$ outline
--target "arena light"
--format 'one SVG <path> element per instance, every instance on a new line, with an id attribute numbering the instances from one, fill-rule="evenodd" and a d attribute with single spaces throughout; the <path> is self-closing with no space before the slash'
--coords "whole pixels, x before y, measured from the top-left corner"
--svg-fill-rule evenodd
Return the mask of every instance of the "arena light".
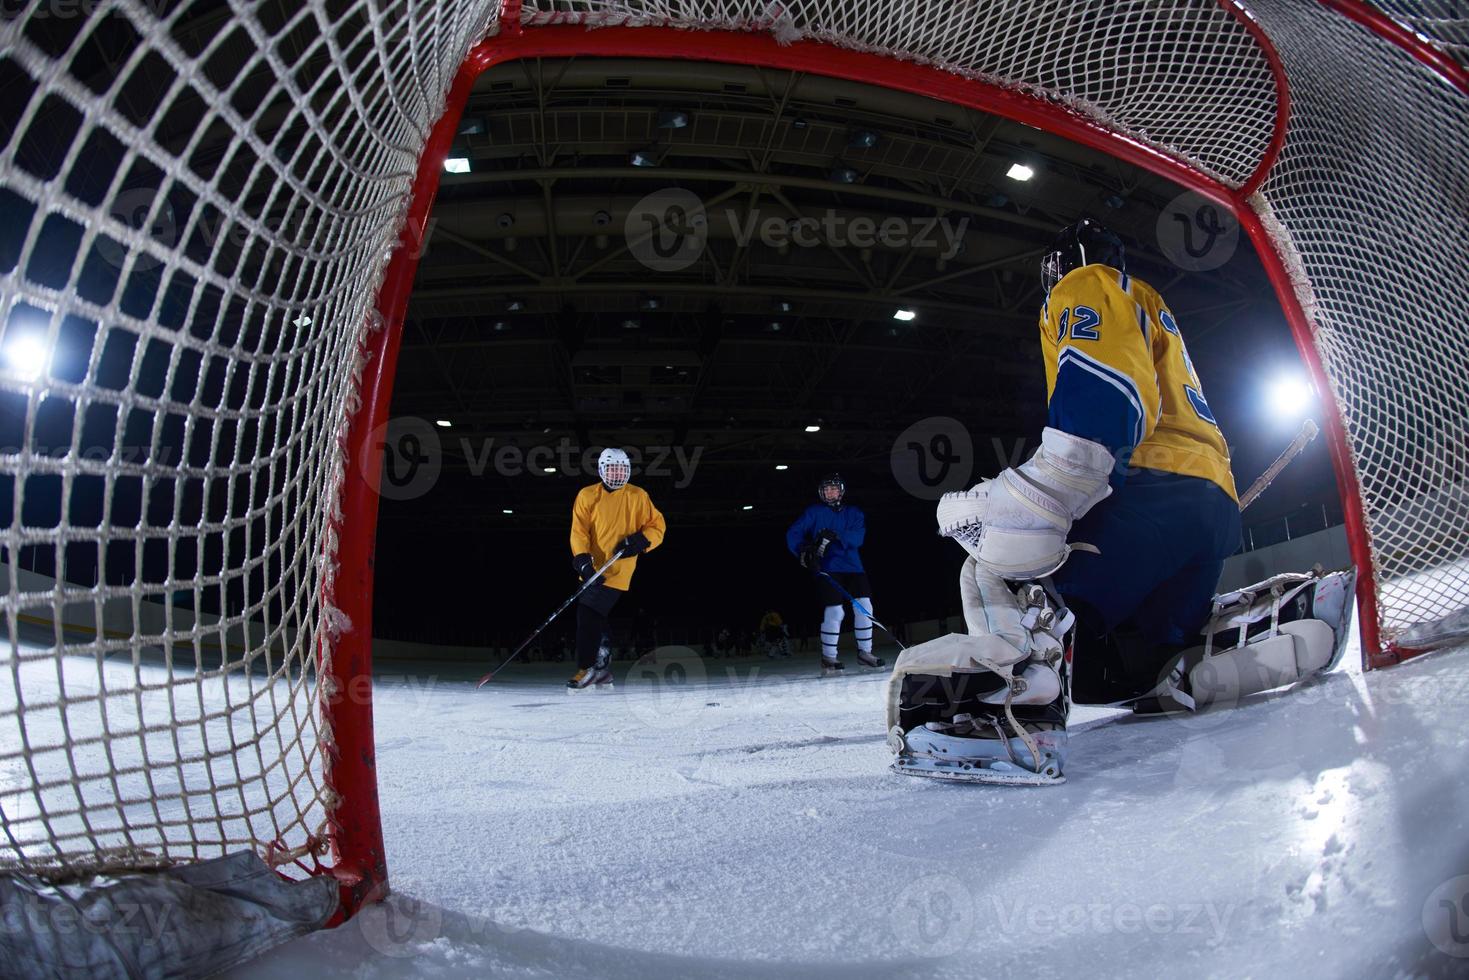
<path id="1" fill-rule="evenodd" d="M 776 471 L 787 471 L 789 468 L 787 464 L 778 464 L 774 467 Z"/>
<path id="2" fill-rule="evenodd" d="M 550 474 L 555 474 L 558 470 L 554 467 L 543 467 L 543 473 Z"/>
<path id="3" fill-rule="evenodd" d="M 444 160 L 444 170 L 449 173 L 460 174 L 469 173 L 471 169 L 470 159 L 461 157 L 451 157 Z"/>
<path id="4" fill-rule="evenodd" d="M 513 509 L 507 508 L 502 509 L 502 514 L 510 515 L 514 513 Z"/>
<path id="5" fill-rule="evenodd" d="M 753 505 L 747 504 L 742 506 L 742 511 L 749 511 L 753 510 Z"/>
<path id="6" fill-rule="evenodd" d="M 897 321 L 908 322 L 913 321 L 917 315 L 916 311 L 909 309 L 898 309 L 893 313 L 892 318 Z"/>
<path id="7" fill-rule="evenodd" d="M 23 334 L 14 337 L 6 344 L 4 356 L 11 373 L 25 381 L 34 381 L 45 371 L 48 358 L 48 351 L 41 338 L 33 334 Z"/>
<path id="8" fill-rule="evenodd" d="M 452 421 L 445 419 L 438 419 L 434 422 L 438 427 L 449 428 L 452 426 Z"/>
<path id="9" fill-rule="evenodd" d="M 1029 181 L 1034 175 L 1034 170 L 1025 164 L 1015 163 L 1010 166 L 1005 176 L 1020 182 Z"/>
<path id="10" fill-rule="evenodd" d="M 820 431 L 821 427 L 819 424 L 812 423 L 805 426 L 804 431 L 807 433 L 815 433 Z"/>
<path id="11" fill-rule="evenodd" d="M 1305 378 L 1297 374 L 1280 375 L 1270 382 L 1267 392 L 1268 404 L 1274 413 L 1292 421 L 1301 417 L 1309 410 L 1314 400 L 1314 391 Z"/>

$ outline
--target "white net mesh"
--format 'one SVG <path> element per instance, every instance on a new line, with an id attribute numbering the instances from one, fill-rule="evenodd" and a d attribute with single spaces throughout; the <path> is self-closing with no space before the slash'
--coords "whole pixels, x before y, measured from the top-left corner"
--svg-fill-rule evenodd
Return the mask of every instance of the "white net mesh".
<path id="1" fill-rule="evenodd" d="M 1289 259 L 1292 249 L 1311 286 L 1304 299 L 1313 322 L 1318 349 L 1343 413 L 1357 466 L 1376 567 L 1382 628 L 1388 637 L 1411 625 L 1440 619 L 1469 604 L 1469 373 L 1456 332 L 1435 322 L 1444 308 L 1469 293 L 1469 241 L 1461 230 L 1469 194 L 1469 100 L 1396 46 L 1343 17 L 1320 18 L 1313 9 L 1285 0 L 1255 0 L 1251 6 L 1281 53 L 1294 107 L 1282 156 L 1261 191 L 1287 236 L 1276 244 Z"/>
<path id="2" fill-rule="evenodd" d="M 348 419 L 360 341 L 429 128 L 442 110 L 449 81 L 490 12 L 481 4 L 241 4 L 209 16 L 183 4 L 103 3 L 88 17 L 39 4 L 0 26 L 6 145 L 0 194 L 0 319 L 7 362 L 0 376 L 0 493 L 10 513 L 4 535 L 6 648 L 0 652 L 0 804 L 11 862 L 60 873 L 176 862 L 245 847 L 310 863 L 334 800 L 324 780 L 331 725 L 323 720 L 316 668 L 329 620 L 332 504 L 343 473 L 338 445 Z"/>
<path id="3" fill-rule="evenodd" d="M 901 0 L 667 0 L 527 0 L 525 24 L 655 25 L 772 31 L 783 40 L 807 38 L 865 51 L 876 51 L 1063 102 L 1117 129 L 1188 161 L 1193 166 L 1236 186 L 1250 177 L 1266 151 L 1274 126 L 1275 84 L 1267 61 L 1243 26 L 1215 0 L 1118 0 L 1102 4 L 1044 0 L 1025 3 L 959 3 Z"/>
<path id="4" fill-rule="evenodd" d="M 454 71 L 499 4 L 434 0 L 238 3 L 214 13 L 137 0 L 103 4 L 86 20 L 28 15 L 0 25 L 0 127 L 7 135 L 0 198 L 0 341 L 13 356 L 0 378 L 0 492 L 8 494 L 3 607 L 9 642 L 0 687 L 0 797 L 10 860 L 62 871 L 191 860 L 241 845 L 309 861 L 336 801 L 325 783 L 331 737 L 314 672 L 332 621 L 333 510 L 343 469 L 339 445 L 353 404 L 359 347 L 422 149 Z M 1326 369 L 1342 402 L 1366 497 L 1387 627 L 1395 629 L 1469 604 L 1466 377 L 1452 326 L 1433 323 L 1469 286 L 1463 235 L 1469 131 L 1464 99 L 1404 53 L 1317 3 L 1252 2 L 1283 56 L 1296 106 L 1283 158 L 1262 191 L 1314 319 Z M 959 3 L 948 0 L 649 0 L 638 2 L 534 0 L 523 9 L 528 32 L 557 22 L 770 31 L 784 42 L 804 37 L 926 64 L 1071 106 L 1118 133 L 1153 146 L 1233 188 L 1248 182 L 1267 154 L 1276 121 L 1276 84 L 1268 60 L 1242 22 L 1215 0 Z M 1462 61 L 1464 24 L 1446 4 L 1409 5 Z M 1435 568 L 1431 588 L 1414 575 Z"/>

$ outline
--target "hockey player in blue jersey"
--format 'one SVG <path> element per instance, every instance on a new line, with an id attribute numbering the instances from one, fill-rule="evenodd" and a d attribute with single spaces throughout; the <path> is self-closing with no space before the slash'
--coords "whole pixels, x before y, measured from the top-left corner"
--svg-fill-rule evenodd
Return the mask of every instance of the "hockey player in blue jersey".
<path id="1" fill-rule="evenodd" d="M 1145 711 L 1193 710 L 1201 702 L 1268 689 L 1336 662 L 1346 624 L 1308 613 L 1281 627 L 1280 608 L 1258 611 L 1252 594 L 1241 619 L 1213 595 L 1225 558 L 1238 547 L 1241 520 L 1227 445 L 1205 398 L 1176 319 L 1156 290 L 1127 272 L 1121 239 L 1092 221 L 1083 221 L 1062 231 L 1041 265 L 1045 297 L 1038 321 L 1048 403 L 1048 424 L 1032 459 L 966 491 L 948 494 L 939 502 L 939 530 L 969 552 L 959 583 L 967 630 L 904 651 L 888 691 L 888 725 L 899 772 L 989 782 L 1044 783 L 1062 779 L 1071 693 L 1087 703 L 1123 703 Z M 1290 586 L 1314 603 L 1343 587 L 1303 577 Z M 1250 615 L 1269 623 L 1256 643 L 1239 626 Z M 1226 625 L 1235 637 L 1212 651 L 1200 631 L 1224 633 Z"/>
<path id="2" fill-rule="evenodd" d="M 829 474 L 821 479 L 818 489 L 819 503 L 809 506 L 787 531 L 787 547 L 813 575 L 823 609 L 821 629 L 822 675 L 833 674 L 844 669 L 837 650 L 846 604 L 852 602 L 853 628 L 858 649 L 858 662 L 866 668 L 884 667 L 884 661 L 872 654 L 873 631 L 871 590 L 859 551 L 866 537 L 865 516 L 860 508 L 845 503 L 846 484 L 838 474 Z"/>

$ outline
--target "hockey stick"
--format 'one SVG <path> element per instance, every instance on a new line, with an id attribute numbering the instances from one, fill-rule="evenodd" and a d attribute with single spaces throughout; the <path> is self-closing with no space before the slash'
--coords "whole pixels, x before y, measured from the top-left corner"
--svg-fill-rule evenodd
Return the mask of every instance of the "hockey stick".
<path id="1" fill-rule="evenodd" d="M 611 565 L 624 556 L 620 547 L 608 560 L 605 564 L 598 569 L 560 606 L 508 657 L 500 665 L 481 677 L 476 685 L 476 689 L 482 687 L 513 661 L 562 613 L 569 607 L 592 585 L 599 580 Z"/>
<path id="2" fill-rule="evenodd" d="M 1319 433 L 1319 428 L 1313 420 L 1307 419 L 1295 438 L 1282 453 L 1261 475 L 1240 498 L 1240 511 L 1246 510 L 1270 485 L 1279 474 Z"/>
<path id="3" fill-rule="evenodd" d="M 837 582 L 835 578 L 825 571 L 818 571 L 817 574 L 825 578 L 859 611 L 868 617 L 869 621 L 880 628 L 891 637 L 901 650 L 906 650 L 905 646 L 895 634 L 873 616 L 871 612 Z"/>

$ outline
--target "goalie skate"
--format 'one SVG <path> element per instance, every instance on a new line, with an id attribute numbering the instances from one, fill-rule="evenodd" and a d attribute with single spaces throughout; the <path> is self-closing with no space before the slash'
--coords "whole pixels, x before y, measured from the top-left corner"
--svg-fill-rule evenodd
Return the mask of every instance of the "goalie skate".
<path id="1" fill-rule="evenodd" d="M 996 579 L 978 583 L 982 595 L 970 589 L 966 597 L 966 621 L 998 626 L 999 632 L 952 634 L 907 649 L 899 659 L 889 689 L 889 747 L 897 756 L 889 768 L 899 774 L 952 781 L 1009 785 L 1050 785 L 1064 782 L 1069 706 L 1069 650 L 1074 618 L 1039 582 L 1012 587 Z"/>
<path id="2" fill-rule="evenodd" d="M 1194 711 L 1236 703 L 1242 698 L 1289 685 L 1336 668 L 1347 645 L 1355 579 L 1355 570 L 1324 574 L 1318 568 L 1308 573 L 1285 573 L 1215 598 L 1212 617 L 1202 630 L 1205 644 L 1180 654 L 1167 677 L 1153 693 L 1138 700 L 1132 707 L 1138 715 Z"/>
<path id="3" fill-rule="evenodd" d="M 1067 734 L 1064 730 L 1032 732 L 1032 738 L 1040 750 L 1039 764 L 1024 741 L 1016 737 L 964 737 L 947 734 L 942 723 L 930 722 L 905 733 L 897 725 L 890 731 L 888 742 L 896 757 L 890 768 L 899 774 L 952 781 L 1006 785 L 1053 785 L 1065 782 L 1063 771 Z"/>

